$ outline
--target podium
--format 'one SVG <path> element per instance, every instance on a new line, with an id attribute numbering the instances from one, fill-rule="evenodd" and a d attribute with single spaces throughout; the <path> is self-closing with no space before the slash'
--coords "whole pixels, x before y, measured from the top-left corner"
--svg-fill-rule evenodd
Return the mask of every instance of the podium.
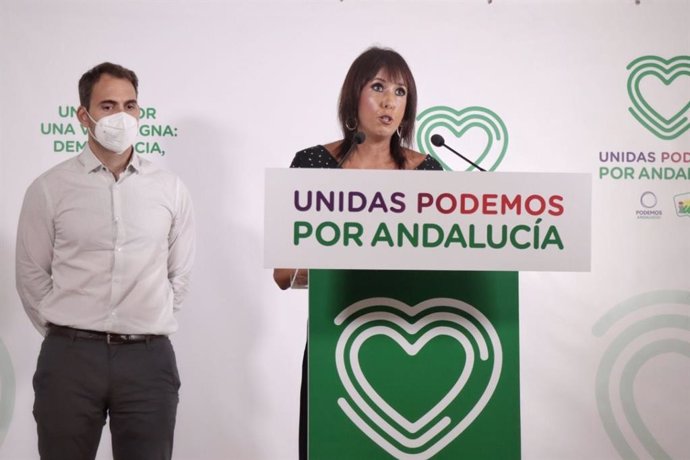
<path id="1" fill-rule="evenodd" d="M 266 177 L 266 267 L 309 267 L 309 458 L 313 460 L 360 459 L 520 459 L 519 310 L 518 270 L 587 271 L 590 263 L 590 179 L 588 175 L 496 173 L 488 175 L 441 172 L 297 170 L 268 170 Z"/>

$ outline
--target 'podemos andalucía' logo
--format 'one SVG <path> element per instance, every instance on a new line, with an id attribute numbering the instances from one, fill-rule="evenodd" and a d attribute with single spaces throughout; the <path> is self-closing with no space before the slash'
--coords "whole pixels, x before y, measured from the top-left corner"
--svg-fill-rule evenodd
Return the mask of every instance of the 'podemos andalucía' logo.
<path id="1" fill-rule="evenodd" d="M 489 171 L 495 171 L 505 157 L 508 145 L 508 134 L 505 124 L 497 114 L 487 108 L 475 106 L 457 110 L 447 106 L 435 106 L 425 110 L 418 115 L 417 119 L 419 123 L 416 141 L 418 147 L 423 153 L 430 154 L 439 161 L 446 170 L 463 170 L 470 171 L 476 169 L 462 160 L 455 157 L 453 153 L 441 147 L 435 146 L 432 141 L 433 135 L 440 135 L 445 139 L 446 145 L 450 145 L 476 164 Z"/>
<path id="2" fill-rule="evenodd" d="M 628 110 L 636 120 L 652 133 L 661 139 L 668 140 L 676 139 L 690 128 L 690 56 L 678 56 L 667 60 L 657 56 L 642 56 L 629 63 L 627 68 L 630 72 L 627 83 L 627 88 L 632 105 Z"/>

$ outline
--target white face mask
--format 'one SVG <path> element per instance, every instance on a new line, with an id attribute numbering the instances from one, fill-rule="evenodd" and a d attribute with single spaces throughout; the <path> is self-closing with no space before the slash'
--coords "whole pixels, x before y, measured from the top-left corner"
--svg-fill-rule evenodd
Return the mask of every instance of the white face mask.
<path id="1" fill-rule="evenodd" d="M 93 119 L 89 113 L 87 113 L 90 119 L 96 124 L 94 132 L 89 131 L 98 142 L 102 146 L 108 150 L 118 154 L 122 154 L 133 144 L 138 132 L 138 120 L 131 115 L 125 112 L 120 112 L 106 116 L 97 121 Z"/>

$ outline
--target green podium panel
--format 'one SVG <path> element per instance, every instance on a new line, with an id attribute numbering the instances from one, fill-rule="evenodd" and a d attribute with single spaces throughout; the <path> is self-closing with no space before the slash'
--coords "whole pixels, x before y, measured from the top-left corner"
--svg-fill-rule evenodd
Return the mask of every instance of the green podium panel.
<path id="1" fill-rule="evenodd" d="M 459 459 L 508 460 L 520 458 L 518 274 L 513 272 L 310 270 L 309 369 L 309 460 L 440 459 Z"/>

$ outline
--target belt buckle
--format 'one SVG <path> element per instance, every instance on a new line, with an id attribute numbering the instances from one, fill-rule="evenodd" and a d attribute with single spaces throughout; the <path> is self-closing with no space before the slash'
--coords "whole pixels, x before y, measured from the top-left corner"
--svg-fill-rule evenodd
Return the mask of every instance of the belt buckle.
<path id="1" fill-rule="evenodd" d="M 123 336 L 120 334 L 106 333 L 106 340 L 107 344 L 121 344 L 126 342 L 126 340 L 123 340 Z"/>

